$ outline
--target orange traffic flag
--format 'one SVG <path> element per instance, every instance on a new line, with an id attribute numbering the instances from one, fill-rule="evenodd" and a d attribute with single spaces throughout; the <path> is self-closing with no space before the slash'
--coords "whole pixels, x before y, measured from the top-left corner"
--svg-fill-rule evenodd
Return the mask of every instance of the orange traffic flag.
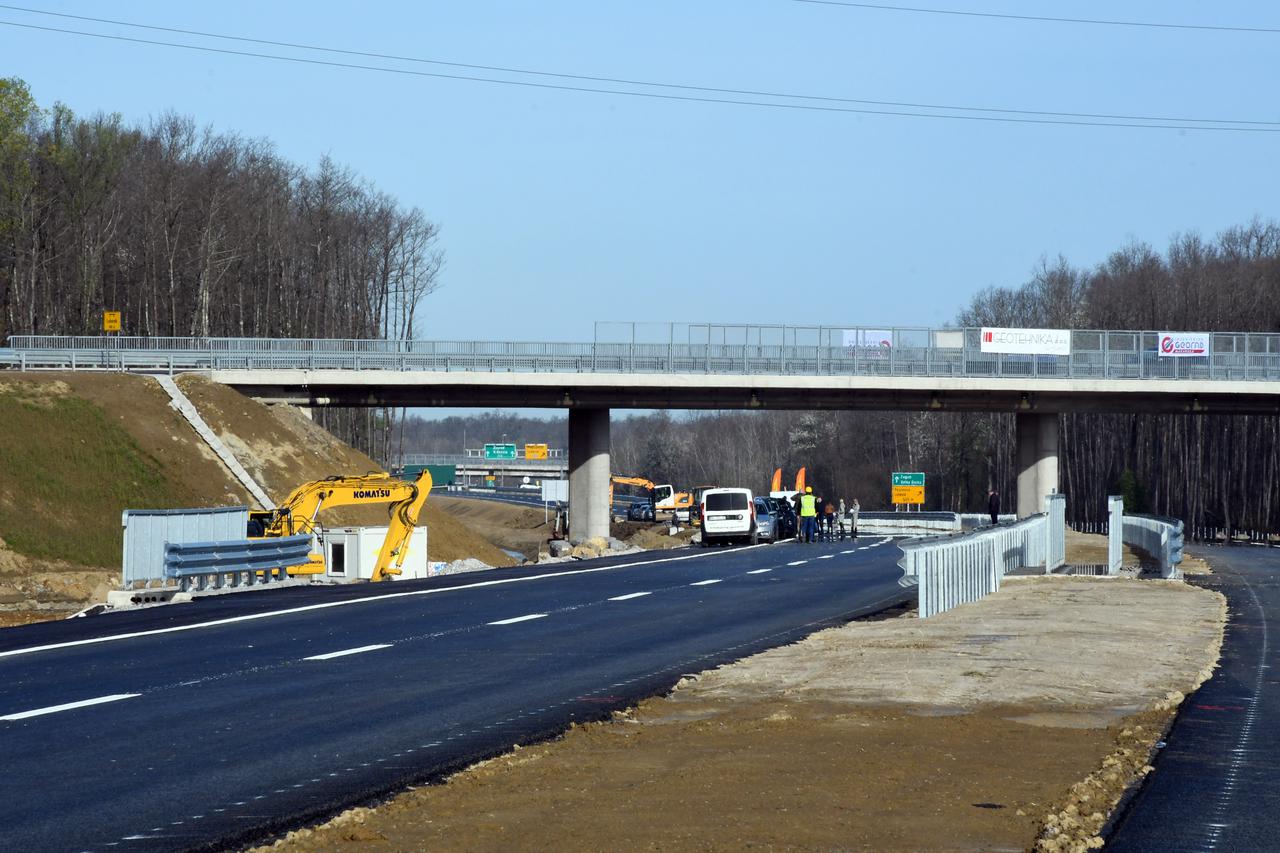
<path id="1" fill-rule="evenodd" d="M 771 482 L 771 492 L 776 492 L 781 491 L 782 474 L 782 470 L 779 466 L 773 474 Z"/>
<path id="2" fill-rule="evenodd" d="M 801 467 L 797 472 L 795 480 L 795 491 L 799 492 L 803 492 L 805 488 L 806 471 L 806 467 Z"/>

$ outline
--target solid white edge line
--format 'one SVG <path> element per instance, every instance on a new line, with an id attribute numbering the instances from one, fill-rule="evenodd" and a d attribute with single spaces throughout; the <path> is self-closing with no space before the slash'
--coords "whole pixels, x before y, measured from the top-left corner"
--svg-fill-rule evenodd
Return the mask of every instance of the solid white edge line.
<path id="1" fill-rule="evenodd" d="M 493 625 L 497 626 L 513 624 L 526 621 L 538 619 L 546 617 L 549 614 L 541 613 L 532 614 L 486 623 L 489 625 Z"/>
<path id="2" fill-rule="evenodd" d="M 641 597 L 651 595 L 651 592 L 646 591 L 644 592 L 639 592 L 628 594 L 612 597 L 606 600 L 613 601 L 624 601 Z"/>
<path id="3" fill-rule="evenodd" d="M 519 578 L 506 578 L 456 586 L 392 593 L 316 604 L 170 627 L 28 647 L 0 652 L 0 659 L 33 653 L 200 629 L 358 604 L 476 589 L 487 587 L 588 574 L 702 558 L 729 555 L 754 548 L 770 547 L 766 544 L 713 552 L 698 552 L 682 556 L 558 572 L 551 572 Z"/>
<path id="4" fill-rule="evenodd" d="M 142 694 L 134 693 L 124 693 L 105 696 L 74 702 L 0 716 L 0 721 L 13 721 L 85 707 L 118 701 L 137 697 Z"/>
<path id="5" fill-rule="evenodd" d="M 721 582 L 721 579 L 709 579 L 696 582 L 688 584 L 691 586 L 702 586 L 714 584 Z"/>
<path id="6" fill-rule="evenodd" d="M 360 647 L 320 654 L 303 658 L 306 661 L 322 661 L 340 657 L 362 653 L 391 647 L 392 644 L 373 644 Z"/>
<path id="7" fill-rule="evenodd" d="M 745 574 L 751 575 L 771 572 L 773 570 L 769 568 L 760 569 L 749 571 Z"/>

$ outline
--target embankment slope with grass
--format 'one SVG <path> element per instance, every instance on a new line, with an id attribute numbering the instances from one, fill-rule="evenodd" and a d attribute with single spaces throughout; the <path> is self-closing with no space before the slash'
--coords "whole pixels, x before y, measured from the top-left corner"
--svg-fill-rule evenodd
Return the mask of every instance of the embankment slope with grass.
<path id="1" fill-rule="evenodd" d="M 119 582 L 123 509 L 250 505 L 250 498 L 170 403 L 161 387 L 148 377 L 116 374 L 15 373 L 0 374 L 0 625 L 62 615 L 104 598 L 106 591 Z M 339 474 L 362 474 L 379 468 L 372 460 L 335 439 L 295 409 L 265 406 L 206 380 L 190 376 L 180 382 L 204 417 L 277 501 L 303 481 Z M 493 565 L 509 565 L 509 558 L 458 521 L 427 503 L 431 559 L 448 560 L 475 557 Z M 385 524 L 387 510 L 380 508 L 331 514 L 325 521 L 344 524 Z"/>

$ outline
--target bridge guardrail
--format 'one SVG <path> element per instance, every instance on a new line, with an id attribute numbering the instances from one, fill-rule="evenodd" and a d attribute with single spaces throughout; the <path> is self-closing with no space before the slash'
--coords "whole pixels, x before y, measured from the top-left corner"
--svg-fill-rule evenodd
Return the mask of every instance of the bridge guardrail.
<path id="1" fill-rule="evenodd" d="M 198 590 L 245 586 L 288 579 L 287 567 L 307 564 L 312 542 L 309 535 L 265 539 L 183 543 L 166 543 L 164 550 L 164 572 L 166 578 L 178 580 L 182 591 L 188 591 L 193 585 Z"/>
<path id="2" fill-rule="evenodd" d="M 842 330 L 835 327 L 816 328 L 816 344 L 669 342 L 577 343 L 541 342 L 135 337 L 14 335 L 0 352 L 0 364 L 23 369 L 103 369 L 169 371 L 225 369 L 317 369 L 511 372 L 776 374 L 781 375 L 854 375 L 1049 378 L 1280 380 L 1280 334 L 1213 333 L 1210 353 L 1204 357 L 1160 358 L 1157 332 L 1073 330 L 1070 356 L 982 353 L 977 330 L 894 330 L 894 346 L 880 349 L 835 345 Z M 798 340 L 797 329 L 779 327 L 782 339 Z"/>
<path id="3" fill-rule="evenodd" d="M 1182 574 L 1178 567 L 1183 558 L 1184 536 L 1184 525 L 1182 520 L 1164 517 L 1126 513 L 1123 517 L 1123 543 L 1145 552 L 1158 561 L 1162 578 L 1180 579 Z"/>

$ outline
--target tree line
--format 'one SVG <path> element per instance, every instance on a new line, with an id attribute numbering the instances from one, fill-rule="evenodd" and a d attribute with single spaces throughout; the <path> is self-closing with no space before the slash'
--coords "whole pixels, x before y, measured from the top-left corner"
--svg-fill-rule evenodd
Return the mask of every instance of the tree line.
<path id="1" fill-rule="evenodd" d="M 0 341 L 17 334 L 100 334 L 104 310 L 122 311 L 122 334 L 152 336 L 326 338 L 412 338 L 419 301 L 438 287 L 443 255 L 438 246 L 438 228 L 418 208 L 408 208 L 326 156 L 311 170 L 278 156 L 270 142 L 198 127 L 192 118 L 170 113 L 143 124 L 130 124 L 114 113 L 79 117 L 62 103 L 42 109 L 21 79 L 0 79 Z M 374 451 L 386 450 L 391 412 L 323 411 L 321 421 L 344 437 Z"/>

